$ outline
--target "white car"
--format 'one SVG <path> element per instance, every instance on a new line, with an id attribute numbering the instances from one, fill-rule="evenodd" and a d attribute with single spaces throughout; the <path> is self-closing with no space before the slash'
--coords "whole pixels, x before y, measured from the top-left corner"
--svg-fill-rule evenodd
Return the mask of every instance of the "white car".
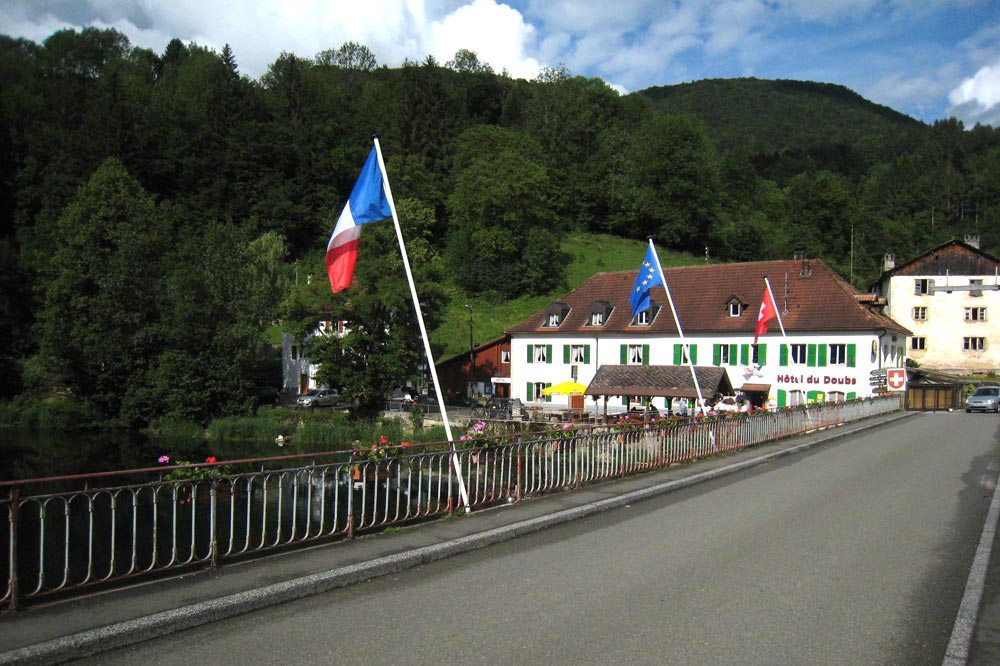
<path id="1" fill-rule="evenodd" d="M 297 407 L 309 408 L 314 409 L 318 407 L 331 407 L 339 404 L 339 396 L 336 389 L 313 389 L 304 394 L 299 396 L 296 401 Z"/>
<path id="2" fill-rule="evenodd" d="M 996 413 L 1000 413 L 1000 387 L 994 386 L 976 388 L 974 393 L 967 398 L 965 404 L 965 412 L 978 411 L 992 411 Z"/>

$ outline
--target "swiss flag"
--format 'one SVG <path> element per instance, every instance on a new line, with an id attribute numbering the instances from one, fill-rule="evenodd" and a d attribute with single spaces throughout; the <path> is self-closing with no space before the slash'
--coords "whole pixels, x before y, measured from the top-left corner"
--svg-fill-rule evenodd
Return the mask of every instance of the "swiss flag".
<path id="1" fill-rule="evenodd" d="M 769 288 L 765 288 L 755 330 L 754 344 L 756 345 L 759 336 L 767 332 L 769 322 L 777 317 L 777 309 Z"/>

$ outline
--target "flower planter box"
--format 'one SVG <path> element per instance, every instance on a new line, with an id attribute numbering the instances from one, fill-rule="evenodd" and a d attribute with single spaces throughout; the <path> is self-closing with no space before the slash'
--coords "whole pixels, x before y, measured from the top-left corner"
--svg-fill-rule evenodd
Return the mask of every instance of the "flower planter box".
<path id="1" fill-rule="evenodd" d="M 369 480 L 372 481 L 377 480 L 381 481 L 396 478 L 397 474 L 397 468 L 386 463 L 378 463 L 377 465 L 373 464 L 360 464 L 355 466 L 352 470 L 351 476 L 352 480 L 357 481 Z"/>

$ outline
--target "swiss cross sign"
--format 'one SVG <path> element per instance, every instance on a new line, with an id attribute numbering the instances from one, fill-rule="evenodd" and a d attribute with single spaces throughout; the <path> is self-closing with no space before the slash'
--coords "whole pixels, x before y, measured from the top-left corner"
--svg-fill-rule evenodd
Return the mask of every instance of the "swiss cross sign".
<path id="1" fill-rule="evenodd" d="M 900 391 L 905 390 L 907 376 L 905 368 L 892 368 L 887 370 L 887 388 L 891 391 Z"/>

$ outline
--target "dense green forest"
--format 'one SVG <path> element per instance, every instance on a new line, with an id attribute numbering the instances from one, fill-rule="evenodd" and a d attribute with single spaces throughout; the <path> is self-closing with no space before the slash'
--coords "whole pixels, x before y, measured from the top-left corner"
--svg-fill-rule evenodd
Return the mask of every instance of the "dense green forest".
<path id="1" fill-rule="evenodd" d="M 322 378 L 376 406 L 383 390 L 413 375 L 421 348 L 391 224 L 366 226 L 354 288 L 332 296 L 321 265 L 327 239 L 375 136 L 379 136 L 428 327 L 434 331 L 450 309 L 470 301 L 496 305 L 566 290 L 564 239 L 592 233 L 657 242 L 659 247 L 711 261 L 759 260 L 789 256 L 796 247 L 823 259 L 860 287 L 877 277 L 885 251 L 904 259 L 948 238 L 978 233 L 984 250 L 995 253 L 1000 243 L 1000 136 L 995 129 L 949 119 L 927 126 L 832 84 L 747 79 L 704 81 L 619 95 L 602 81 L 551 67 L 529 82 L 494 72 L 466 49 L 444 64 L 431 59 L 386 68 L 366 46 L 349 43 L 313 55 L 281 54 L 258 81 L 240 74 L 237 54 L 171 41 L 161 53 L 135 47 L 116 30 L 58 31 L 41 44 L 0 36 L 0 367 L 3 396 L 20 404 L 57 401 L 76 424 L 146 425 L 165 418 L 197 421 L 247 410 L 259 343 L 276 322 L 301 336 L 321 317 L 355 322 L 347 338 L 319 340 L 309 352 L 323 363 Z"/>

